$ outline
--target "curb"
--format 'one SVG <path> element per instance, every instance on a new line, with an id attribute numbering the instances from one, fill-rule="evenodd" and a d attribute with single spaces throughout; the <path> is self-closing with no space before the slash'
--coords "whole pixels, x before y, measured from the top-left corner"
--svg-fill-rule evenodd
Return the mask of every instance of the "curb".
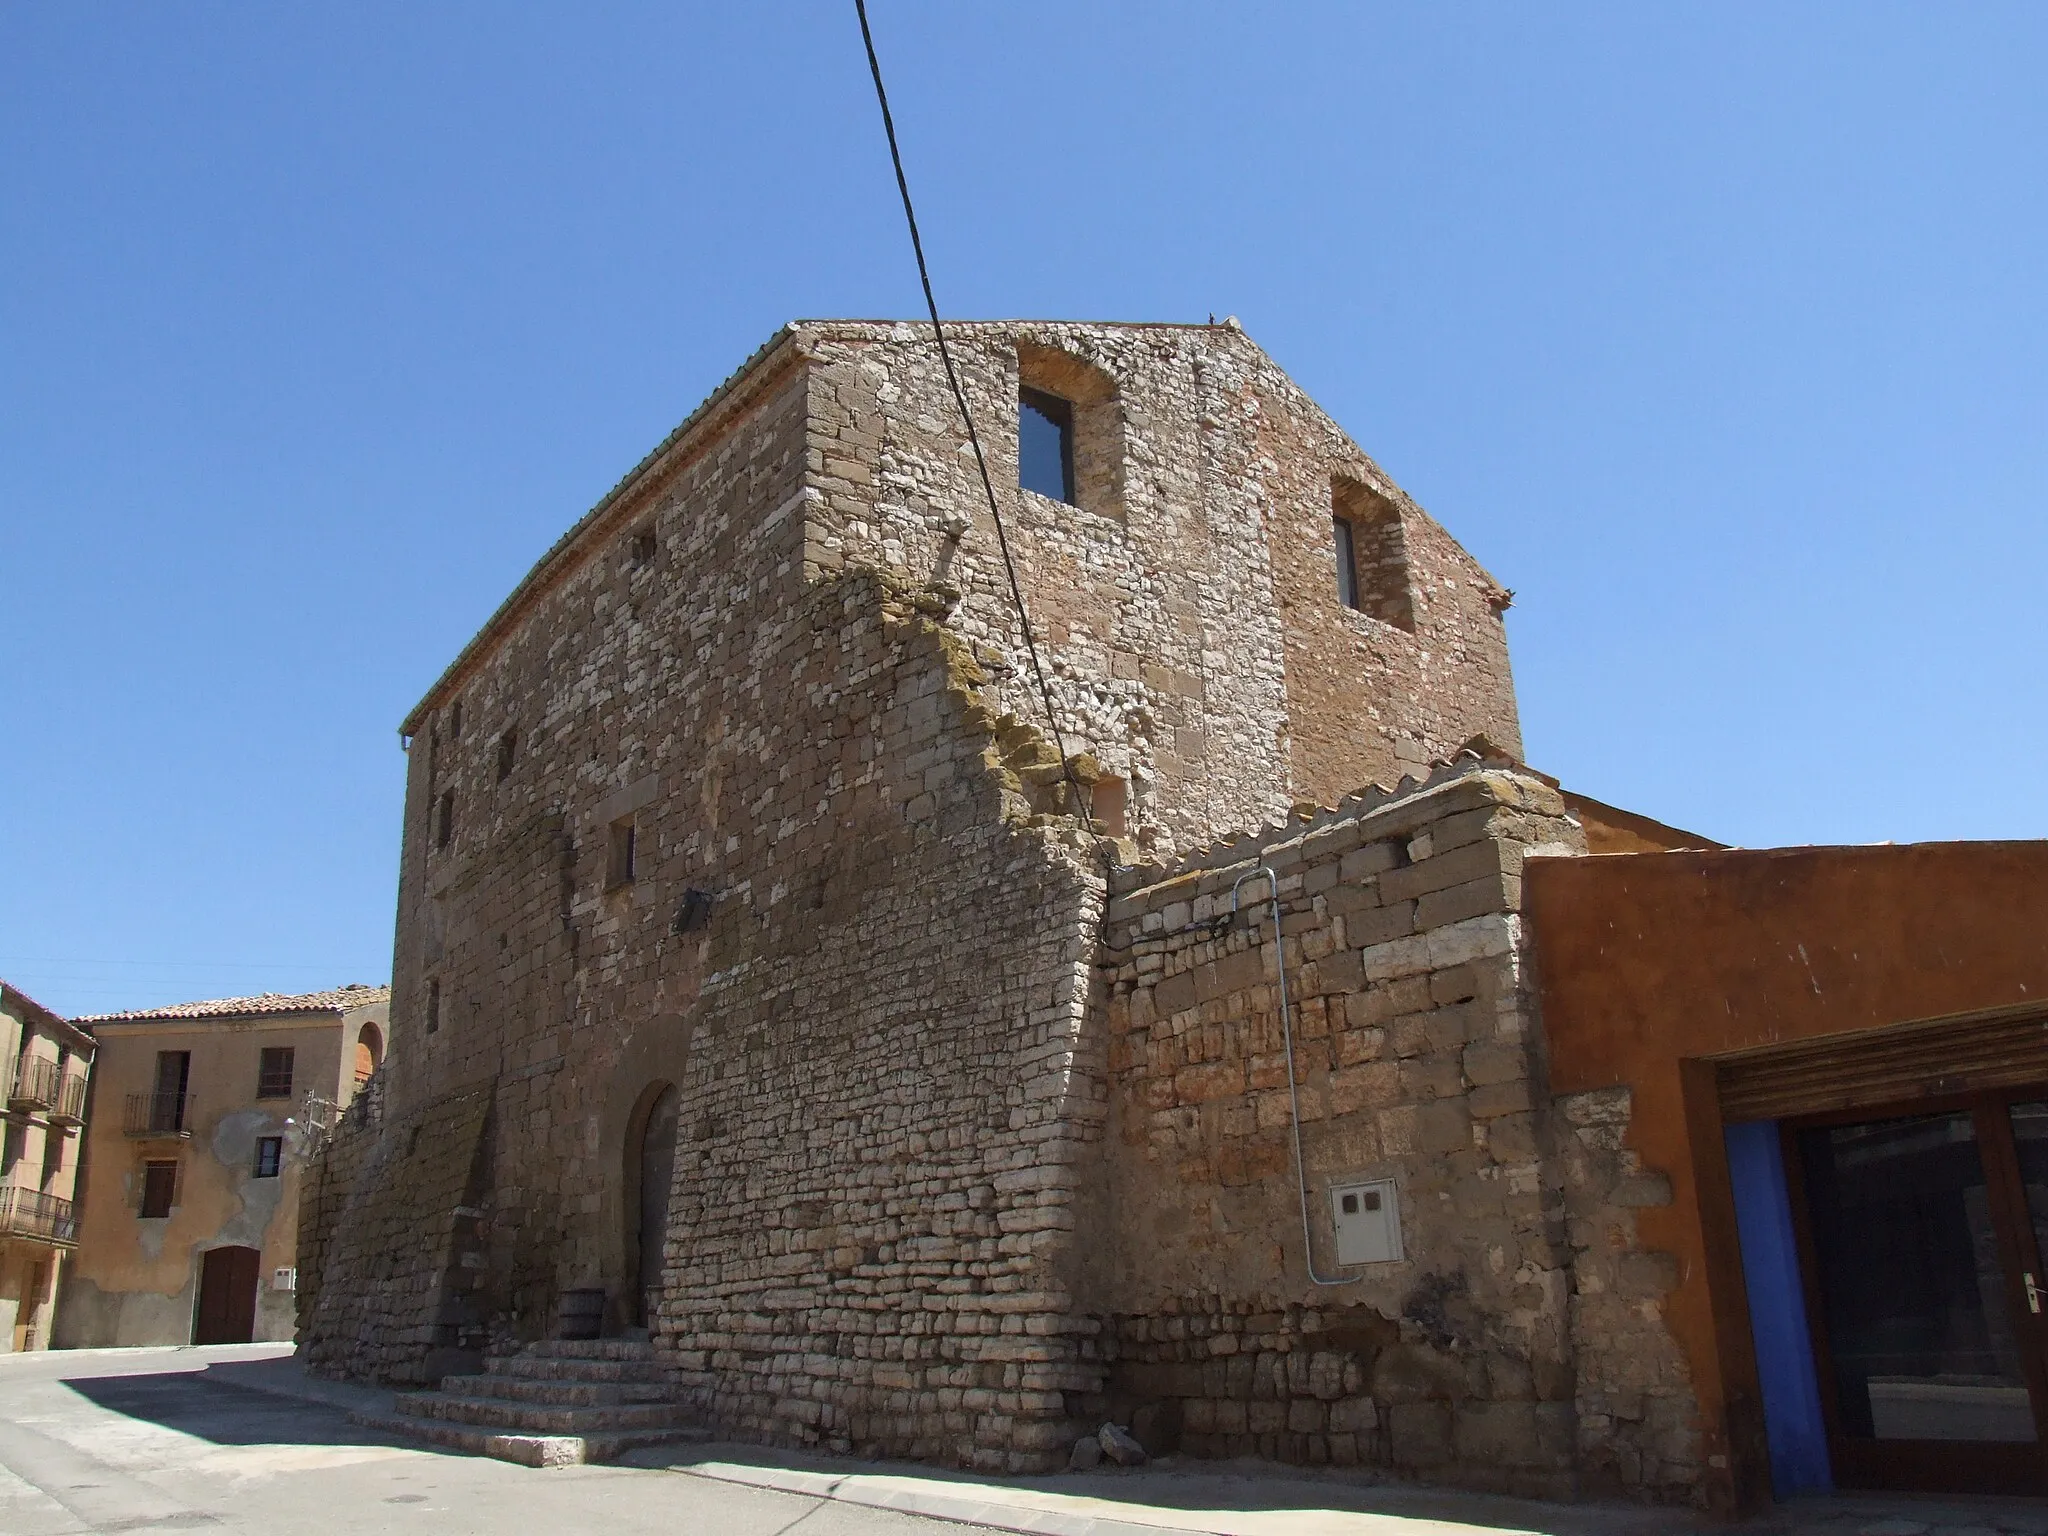
<path id="1" fill-rule="evenodd" d="M 851 1505 L 881 1509 L 1036 1536 L 1160 1536 L 1161 1532 L 1211 1533 L 1213 1528 L 1202 1525 L 1138 1522 L 1065 1511 L 1031 1508 L 973 1496 L 964 1490 L 957 1494 L 931 1489 L 869 1486 L 856 1474 L 835 1474 L 714 1462 L 672 1466 L 665 1469 L 680 1474 Z"/>

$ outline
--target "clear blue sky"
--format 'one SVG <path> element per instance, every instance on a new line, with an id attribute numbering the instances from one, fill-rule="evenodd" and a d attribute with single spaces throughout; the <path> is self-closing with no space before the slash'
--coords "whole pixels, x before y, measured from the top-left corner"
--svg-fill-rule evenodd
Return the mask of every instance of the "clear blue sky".
<path id="1" fill-rule="evenodd" d="M 2048 419 L 2048 6 L 968 4 L 873 2 L 942 305 L 953 315 L 1194 320 L 1231 313 L 1519 597 L 1509 622 L 1530 759 L 1585 792 L 1742 844 L 2048 836 L 2041 794 Z M 389 976 L 402 778 L 397 722 L 533 559 L 778 324 L 795 316 L 915 315 L 919 302 L 850 3 L 262 6 L 154 2 L 0 9 L 0 974 L 67 1013 Z"/>

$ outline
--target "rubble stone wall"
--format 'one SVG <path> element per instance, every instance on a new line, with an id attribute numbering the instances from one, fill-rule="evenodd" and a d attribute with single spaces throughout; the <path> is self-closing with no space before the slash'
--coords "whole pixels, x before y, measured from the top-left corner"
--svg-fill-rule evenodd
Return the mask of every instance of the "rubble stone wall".
<path id="1" fill-rule="evenodd" d="M 1659 1370 L 1675 1353 L 1655 1309 L 1655 1257 L 1609 1250 L 1588 1228 L 1627 1220 L 1604 1131 L 1612 1109 L 1570 1105 L 1554 1116 L 1544 1100 L 1541 1030 L 1527 979 L 1519 908 L 1522 862 L 1531 851 L 1582 853 L 1583 837 L 1555 790 L 1534 778 L 1467 760 L 1436 782 L 1361 798 L 1309 822 L 1213 849 L 1191 867 L 1113 898 L 1108 942 L 1128 947 L 1109 962 L 1105 1258 L 1084 1294 L 1105 1316 L 1106 1412 L 1151 1423 L 1155 1436 L 1193 1454 L 1388 1466 L 1410 1475 L 1525 1493 L 1567 1494 L 1579 1486 L 1582 1459 L 1602 1462 L 1616 1487 L 1662 1495 L 1679 1465 L 1664 1448 L 1689 1405 L 1681 1385 L 1645 1411 L 1632 1370 Z M 1345 1269 L 1335 1260 L 1331 1186 L 1380 1177 L 1396 1181 L 1404 1254 L 1400 1261 Z M 1338 1285 L 1314 1284 L 1304 1256 L 1270 894 L 1261 866 L 1278 875 L 1314 1273 Z M 1655 1452 L 1605 1449 L 1618 1413 L 1648 1414 Z M 1589 1386 L 1577 1378 L 1584 1354 L 1598 1362 Z"/>
<path id="2" fill-rule="evenodd" d="M 1041 643 L 1047 647 L 1068 749 L 1087 751 L 1131 787 L 1131 828 L 1141 848 L 1160 859 L 1206 844 L 1222 831 L 1258 826 L 1303 798 L 1324 803 L 1446 756 L 1478 734 L 1518 755 L 1520 739 L 1497 584 L 1237 327 L 984 323 L 949 327 L 950 343 L 1009 522 L 1008 534 Z M 914 325 L 823 323 L 800 330 L 811 361 L 805 568 L 820 573 L 860 564 L 962 592 L 953 627 L 1004 654 L 998 700 L 1020 718 L 1040 715 L 984 495 L 929 331 Z M 1078 508 L 1017 488 L 1018 384 L 1046 388 L 1114 418 L 1116 430 L 1098 432 L 1122 458 L 1113 491 L 1080 484 Z M 1344 606 L 1334 576 L 1333 500 L 1338 482 L 1366 486 L 1396 520 L 1412 619 L 1407 629 Z"/>
<path id="3" fill-rule="evenodd" d="M 1671 1181 L 1625 1144 L 1633 1107 L 1627 1087 L 1560 1096 L 1554 1103 L 1557 1163 L 1565 1197 L 1573 1259 L 1573 1331 L 1576 1359 L 1575 1394 L 1580 1467 L 1589 1492 L 1641 1493 L 1672 1501 L 1692 1501 L 1711 1492 L 1698 1407 L 1685 1355 L 1664 1320 L 1665 1299 L 1678 1284 L 1678 1265 L 1673 1255 L 1646 1248 L 1637 1232 L 1637 1212 L 1672 1204 Z"/>
<path id="4" fill-rule="evenodd" d="M 1100 1124 L 1100 1081 L 1075 1070 L 1088 993 L 1087 936 L 1100 906 L 1102 877 L 1092 838 L 1033 821 L 1021 781 L 1002 767 L 994 716 L 975 698 L 985 677 L 959 640 L 910 609 L 893 618 L 873 577 L 825 585 L 814 601 L 841 609 L 837 626 L 811 632 L 829 643 L 786 696 L 792 720 L 774 758 L 790 782 L 789 809 L 826 802 L 835 813 L 784 840 L 775 905 L 707 963 L 688 1066 L 678 1081 L 680 1134 L 657 1338 L 693 1399 L 726 1434 L 1010 1470 L 1042 1468 L 1063 1456 L 1071 1428 L 1067 1391 L 1098 1384 L 1078 1363 L 1071 1306 L 1075 1186 Z"/>
<path id="5" fill-rule="evenodd" d="M 635 1117 L 667 1086 L 681 1103 L 664 1270 L 649 1326 L 691 1396 L 725 1433 L 1017 1470 L 1049 1465 L 1107 1396 L 1125 1325 L 1213 1293 L 1253 1339 L 1297 1303 L 1140 1277 L 1143 1304 L 1082 1303 L 1104 1249 L 1107 1020 L 1091 960 L 1107 862 L 1100 842 L 1063 817 L 1062 761 L 1048 742 L 975 474 L 930 345 L 913 327 L 825 323 L 786 330 L 546 556 L 412 717 L 389 1054 L 378 1122 L 347 1128 L 330 1153 L 304 1331 L 310 1360 L 334 1373 L 413 1382 L 461 1349 L 507 1349 L 552 1332 L 564 1290 L 604 1288 L 614 1329 L 636 1316 Z M 1179 850 L 1480 733 L 1513 743 L 1513 708 L 1491 583 L 1233 327 L 961 327 L 959 348 L 1042 641 L 1076 775 L 1125 781 L 1133 848 Z M 1335 605 L 1330 476 L 1365 477 L 1400 509 L 1416 628 L 1340 615 L 1341 646 L 1299 621 L 1300 608 Z M 1082 508 L 1013 491 L 1018 367 L 1086 397 Z"/>
<path id="6" fill-rule="evenodd" d="M 303 1204 L 299 1254 L 298 1338 L 309 1369 L 412 1386 L 433 1385 L 442 1375 L 465 1367 L 482 1348 L 487 1323 L 477 1295 L 485 1279 L 478 1240 L 488 1151 L 489 1094 L 473 1089 L 417 1108 L 400 1123 L 382 1119 L 372 1105 L 344 1116 L 325 1152 L 313 1165 L 315 1191 Z M 319 1229 L 309 1233 L 304 1218 L 318 1213 Z"/>

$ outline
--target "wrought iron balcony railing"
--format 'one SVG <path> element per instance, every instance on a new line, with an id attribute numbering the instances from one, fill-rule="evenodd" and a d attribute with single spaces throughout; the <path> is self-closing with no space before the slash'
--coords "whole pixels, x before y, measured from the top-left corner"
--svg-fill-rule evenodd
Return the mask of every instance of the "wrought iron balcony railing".
<path id="1" fill-rule="evenodd" d="M 56 1062 L 38 1058 L 31 1058 L 21 1062 L 18 1075 L 9 1092 L 9 1108 L 17 1111 L 50 1110 L 60 1097 L 62 1075 Z"/>
<path id="2" fill-rule="evenodd" d="M 124 1130 L 127 1135 L 139 1137 L 185 1137 L 191 1134 L 194 1117 L 194 1098 L 188 1093 L 128 1094 L 125 1107 Z"/>
<path id="3" fill-rule="evenodd" d="M 0 1187 L 0 1236 L 32 1239 L 65 1246 L 76 1245 L 77 1225 L 74 1203 L 68 1200 L 24 1188 Z"/>
<path id="4" fill-rule="evenodd" d="M 83 1122 L 88 1077 L 84 1073 L 73 1071 L 63 1074 L 54 1102 L 50 1105 L 48 1113 L 51 1120 L 77 1124 Z"/>

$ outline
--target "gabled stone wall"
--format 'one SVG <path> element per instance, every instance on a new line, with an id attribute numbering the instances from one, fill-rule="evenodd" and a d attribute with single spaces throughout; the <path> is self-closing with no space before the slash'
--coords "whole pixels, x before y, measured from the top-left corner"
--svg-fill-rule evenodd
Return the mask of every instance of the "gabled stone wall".
<path id="1" fill-rule="evenodd" d="M 949 341 L 985 448 L 1071 750 L 1088 752 L 1131 787 L 1131 828 L 1142 850 L 1164 859 L 1284 813 L 1298 800 L 1332 801 L 1371 781 L 1393 782 L 1481 735 L 1514 754 L 1521 746 L 1497 583 L 1237 327 L 989 322 L 949 325 Z M 1000 707 L 1023 718 L 1042 719 L 984 494 L 927 327 L 818 321 L 797 328 L 808 358 L 810 499 L 805 506 L 807 571 L 870 567 L 912 582 L 940 582 L 962 593 L 950 626 L 1004 657 L 996 682 Z M 1121 472 L 1071 506 L 1016 488 L 1019 376 L 1113 418 Z M 1338 480 L 1368 488 L 1390 517 L 1403 564 L 1405 628 L 1345 607 L 1338 597 L 1331 526 Z"/>

